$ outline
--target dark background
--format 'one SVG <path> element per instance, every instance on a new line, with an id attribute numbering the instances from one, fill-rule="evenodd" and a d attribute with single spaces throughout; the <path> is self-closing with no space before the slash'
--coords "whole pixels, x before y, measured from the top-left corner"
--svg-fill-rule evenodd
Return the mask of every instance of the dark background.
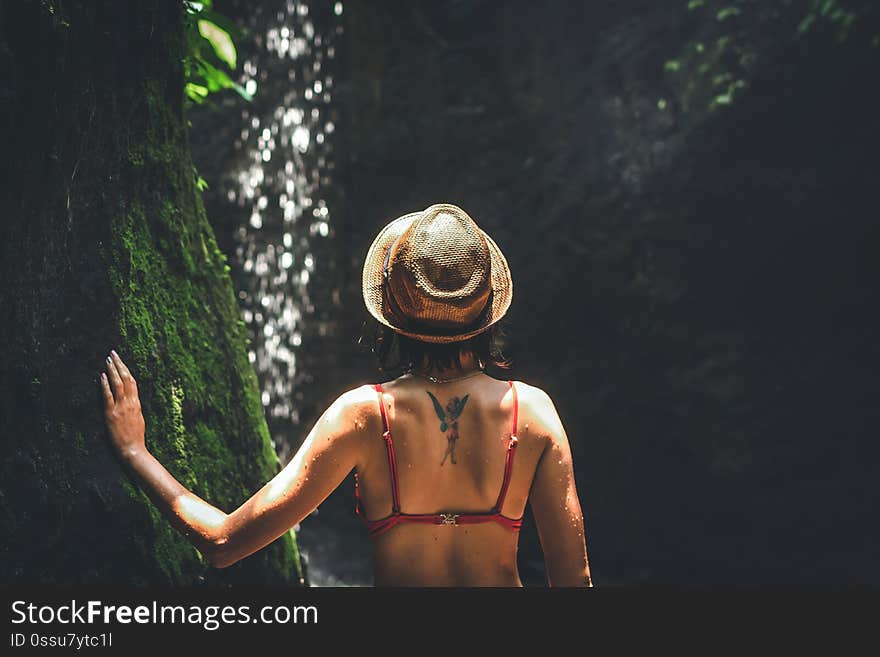
<path id="1" fill-rule="evenodd" d="M 227 88 L 195 106 L 182 94 L 199 40 L 193 17 L 179 1 L 0 0 L 0 200 L 7 232 L 0 244 L 0 508 L 0 579 L 5 583 L 242 584 L 370 584 L 369 541 L 355 514 L 351 478 L 290 536 L 229 570 L 213 571 L 156 511 L 116 461 L 106 441 L 94 379 L 106 350 L 115 346 L 137 372 L 147 418 L 147 443 L 177 478 L 224 509 L 234 508 L 275 471 L 291 455 L 323 409 L 344 390 L 385 378 L 358 340 L 366 317 L 359 289 L 364 255 L 377 230 L 399 215 L 445 201 L 462 206 L 501 246 L 512 268 L 515 292 L 503 339 L 514 369 L 494 374 L 539 385 L 552 396 L 571 440 L 594 580 L 598 586 L 843 586 L 880 583 L 877 554 L 878 404 L 878 153 L 880 149 L 880 6 L 872 0 L 632 0 L 572 2 L 215 0 L 214 9 L 239 24 L 235 80 L 256 90 L 249 102 Z M 520 572 L 526 585 L 543 584 L 541 548 L 529 519 L 520 537 Z M 301 149 L 281 122 L 295 115 L 310 132 L 308 147 Z M 293 222 L 282 217 L 288 183 L 299 193 Z M 278 55 L 282 29 L 299 56 Z M 297 321 L 272 324 L 288 310 Z M 298 572 L 297 542 L 307 570 Z"/>
<path id="2" fill-rule="evenodd" d="M 878 152 L 880 129 L 878 22 L 872 3 L 749 2 L 711 3 L 659 2 L 353 2 L 345 3 L 334 106 L 338 112 L 333 272 L 344 291 L 336 334 L 309 342 L 316 378 L 303 398 L 306 425 L 342 389 L 379 376 L 355 343 L 364 316 L 358 288 L 363 256 L 378 228 L 400 214 L 443 201 L 464 207 L 501 245 L 514 272 L 515 296 L 506 327 L 514 377 L 542 387 L 554 398 L 573 445 L 577 480 L 586 518 L 590 557 L 596 584 L 848 584 L 880 581 L 876 557 L 877 389 Z M 307 552 L 313 532 L 331 568 L 345 580 L 365 546 L 352 523 L 350 485 L 335 493 L 300 535 Z M 222 245 L 242 218 L 208 190 L 208 210 Z M 522 575 L 530 583 L 541 582 L 539 546 L 528 526 L 521 544 Z M 210 180 L 223 166 L 216 149 L 199 152 L 200 117 L 195 116 L 192 145 L 199 167 Z M 251 13 L 226 2 L 229 15 Z M 322 280 L 312 278 L 319 299 Z"/>

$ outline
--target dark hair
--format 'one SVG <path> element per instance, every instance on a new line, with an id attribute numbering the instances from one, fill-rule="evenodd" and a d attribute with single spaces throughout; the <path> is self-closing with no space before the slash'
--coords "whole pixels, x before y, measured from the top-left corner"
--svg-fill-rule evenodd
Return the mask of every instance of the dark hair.
<path id="1" fill-rule="evenodd" d="M 500 344 L 503 340 L 503 332 L 497 323 L 485 331 L 467 340 L 448 343 L 431 343 L 408 337 L 370 318 L 365 324 L 360 343 L 367 346 L 378 360 L 380 371 L 391 373 L 401 373 L 415 367 L 435 368 L 442 370 L 461 368 L 461 353 L 469 351 L 484 366 L 506 369 L 510 367 L 510 362 L 503 354 Z"/>

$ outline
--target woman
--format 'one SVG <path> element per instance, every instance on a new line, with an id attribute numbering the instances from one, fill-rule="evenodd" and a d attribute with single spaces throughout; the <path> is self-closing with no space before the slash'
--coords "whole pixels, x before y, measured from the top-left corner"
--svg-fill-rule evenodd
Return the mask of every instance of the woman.
<path id="1" fill-rule="evenodd" d="M 379 233 L 366 256 L 362 288 L 367 308 L 385 332 L 377 350 L 385 360 L 394 350 L 408 371 L 387 384 L 360 387 L 343 394 L 324 413 L 287 466 L 239 508 L 228 515 L 187 490 L 147 451 L 136 381 L 114 350 L 101 377 L 108 428 L 115 447 L 159 508 L 216 567 L 226 567 L 264 547 L 309 515 L 354 468 L 359 514 L 365 519 L 372 543 L 376 585 L 457 586 L 521 586 L 516 561 L 518 532 L 527 500 L 531 504 L 545 558 L 549 585 L 591 586 L 582 514 L 575 486 L 568 440 L 552 402 L 544 392 L 527 384 L 500 381 L 483 373 L 484 364 L 497 358 L 493 343 L 496 325 L 511 304 L 512 284 L 507 263 L 497 246 L 464 211 L 453 205 L 439 204 L 394 220 Z"/>

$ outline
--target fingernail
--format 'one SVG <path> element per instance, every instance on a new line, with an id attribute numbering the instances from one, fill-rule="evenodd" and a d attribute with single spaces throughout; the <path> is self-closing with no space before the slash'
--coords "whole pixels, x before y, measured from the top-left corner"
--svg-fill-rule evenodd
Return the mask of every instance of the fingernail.
<path id="1" fill-rule="evenodd" d="M 108 363 L 111 363 L 111 358 L 109 355 L 106 359 L 107 364 Z"/>
<path id="2" fill-rule="evenodd" d="M 111 354 L 114 356 L 118 356 L 118 354 L 114 351 L 116 350 L 111 350 Z"/>

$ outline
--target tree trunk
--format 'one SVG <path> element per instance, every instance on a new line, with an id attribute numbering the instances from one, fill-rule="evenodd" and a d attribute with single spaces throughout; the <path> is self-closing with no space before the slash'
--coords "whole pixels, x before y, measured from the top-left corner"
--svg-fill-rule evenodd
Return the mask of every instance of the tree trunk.
<path id="1" fill-rule="evenodd" d="M 302 581 L 293 532 L 228 570 L 211 571 L 195 549 L 167 523 L 113 456 L 106 437 L 96 381 L 106 352 L 115 347 L 138 379 L 146 419 L 148 447 L 184 485 L 227 511 L 239 505 L 277 471 L 278 461 L 271 445 L 229 273 L 205 214 L 189 152 L 183 106 L 183 4 L 175 0 L 76 2 L 50 1 L 0 2 L 0 128 L 4 153 L 2 203 L 6 215 L 0 262 L 3 354 L 0 369 L 0 431 L 2 435 L 0 505 L 0 582 L 175 584 L 285 583 Z"/>

